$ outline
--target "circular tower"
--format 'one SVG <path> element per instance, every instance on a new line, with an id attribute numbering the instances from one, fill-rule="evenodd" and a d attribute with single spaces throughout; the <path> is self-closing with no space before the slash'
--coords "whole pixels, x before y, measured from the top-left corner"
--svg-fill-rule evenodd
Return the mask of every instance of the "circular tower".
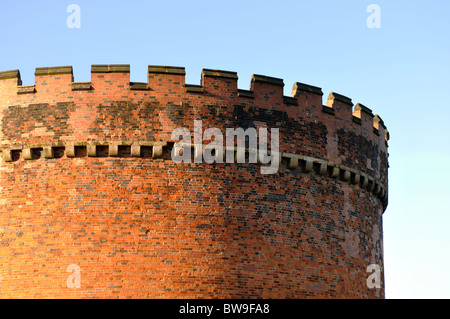
<path id="1" fill-rule="evenodd" d="M 148 66 L 148 83 L 130 82 L 130 65 L 92 65 L 90 82 L 74 82 L 72 67 L 36 68 L 34 85 L 22 85 L 19 70 L 0 72 L 1 159 L 0 164 L 0 298 L 384 298 L 382 216 L 387 206 L 388 133 L 381 118 L 360 103 L 354 106 L 350 98 L 332 92 L 323 106 L 321 88 L 299 83 L 294 84 L 291 96 L 284 96 L 282 79 L 253 74 L 249 90 L 238 89 L 236 72 L 203 69 L 200 85 L 185 84 L 185 69 L 181 67 Z M 213 127 L 225 134 L 227 129 L 279 129 L 279 151 L 271 154 L 279 160 L 276 172 L 264 175 L 261 170 L 267 164 L 250 162 L 250 153 L 244 163 L 176 162 L 171 153 L 178 144 L 172 134 L 176 128 L 183 128 L 195 135 Z M 227 145 L 227 151 L 238 152 L 236 145 Z M 200 120 L 202 128 L 194 126 Z"/>

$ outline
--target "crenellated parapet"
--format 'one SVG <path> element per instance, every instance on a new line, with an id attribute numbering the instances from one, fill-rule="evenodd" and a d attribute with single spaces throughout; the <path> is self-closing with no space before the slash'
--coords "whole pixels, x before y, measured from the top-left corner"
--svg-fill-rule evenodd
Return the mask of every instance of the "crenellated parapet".
<path id="1" fill-rule="evenodd" d="M 375 134 L 382 137 L 387 143 L 389 136 L 386 127 L 378 115 L 374 116 L 371 110 L 359 103 L 354 106 L 350 98 L 334 92 L 330 93 L 325 105 L 322 104 L 323 93 L 321 88 L 297 82 L 293 86 L 291 97 L 283 94 L 284 83 L 283 79 L 254 74 L 251 79 L 250 90 L 237 89 L 238 76 L 236 72 L 218 70 L 202 69 L 201 85 L 185 83 L 185 67 L 159 66 L 148 66 L 148 83 L 136 82 L 130 82 L 130 65 L 91 65 L 91 82 L 74 82 L 73 70 L 71 66 L 57 67 L 47 67 L 35 68 L 35 85 L 22 85 L 20 71 L 16 70 L 0 72 L 0 86 L 2 97 L 12 98 L 17 95 L 26 94 L 31 94 L 34 100 L 47 99 L 50 92 L 55 91 L 61 97 L 70 96 L 71 92 L 86 91 L 93 93 L 98 90 L 110 88 L 114 93 L 123 98 L 131 98 L 129 91 L 153 91 L 152 95 L 160 96 L 168 94 L 178 94 L 182 95 L 201 94 L 206 97 L 211 96 L 225 97 L 239 102 L 246 99 L 255 99 L 255 103 L 262 101 L 258 105 L 263 107 L 270 103 L 270 108 L 284 110 L 293 106 L 304 108 L 314 107 L 313 116 L 319 117 L 319 111 L 336 117 L 344 121 L 361 125 L 366 129 L 368 124 L 372 127 Z M 68 90 L 61 91 L 62 87 Z"/>
<path id="2" fill-rule="evenodd" d="M 351 99 L 335 92 L 331 92 L 324 104 L 322 88 L 298 82 L 294 83 L 290 97 L 284 94 L 284 79 L 256 74 L 252 75 L 248 90 L 238 88 L 238 76 L 236 72 L 210 69 L 202 69 L 200 84 L 189 84 L 185 82 L 186 71 L 184 67 L 148 65 L 148 82 L 130 82 L 130 65 L 91 65 L 91 82 L 75 82 L 71 66 L 36 68 L 34 85 L 23 85 L 19 70 L 0 72 L 1 147 L 10 148 L 16 145 L 30 145 L 42 143 L 68 143 L 78 140 L 118 141 L 126 139 L 141 142 L 149 140 L 164 142 L 170 141 L 170 133 L 180 125 L 189 126 L 194 119 L 208 119 L 206 125 L 214 127 L 256 127 L 261 126 L 280 127 L 280 150 L 285 153 L 314 158 L 348 167 L 383 183 L 383 189 L 387 189 L 388 147 L 389 134 L 382 119 L 361 103 L 354 105 Z"/>

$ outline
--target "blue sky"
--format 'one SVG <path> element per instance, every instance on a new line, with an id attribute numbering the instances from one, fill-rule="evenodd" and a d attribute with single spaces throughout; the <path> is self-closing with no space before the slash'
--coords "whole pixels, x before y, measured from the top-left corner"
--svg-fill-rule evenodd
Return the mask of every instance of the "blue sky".
<path id="1" fill-rule="evenodd" d="M 446 0 L 415 1 L 411 0 L 281 1 L 163 1 L 49 1 L 3 1 L 0 5 L 0 71 L 20 69 L 24 85 L 33 84 L 35 67 L 73 65 L 75 81 L 90 81 L 90 65 L 95 64 L 131 64 L 131 81 L 145 82 L 148 64 L 186 66 L 186 83 L 199 84 L 202 67 L 239 72 L 239 88 L 248 89 L 252 73 L 284 78 L 286 95 L 290 95 L 293 83 L 297 81 L 321 87 L 326 95 L 333 90 L 367 106 L 382 117 L 390 132 L 389 206 L 384 216 L 384 234 L 386 298 L 450 298 L 450 279 L 447 269 L 450 264 L 449 210 L 450 152 L 450 108 L 448 94 L 450 87 L 450 2 Z M 73 2 L 81 7 L 81 29 L 71 29 L 66 26 L 67 6 Z M 369 29 L 365 22 L 370 14 L 365 11 L 370 4 L 377 4 L 381 9 L 381 29 Z"/>

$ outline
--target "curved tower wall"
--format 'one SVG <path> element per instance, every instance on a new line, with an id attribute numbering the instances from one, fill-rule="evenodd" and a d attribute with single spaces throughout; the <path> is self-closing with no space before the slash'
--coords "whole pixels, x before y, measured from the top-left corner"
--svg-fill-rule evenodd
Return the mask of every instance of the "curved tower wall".
<path id="1" fill-rule="evenodd" d="M 19 70 L 0 72 L 1 159 L 0 164 L 0 298 L 368 298 L 384 298 L 382 215 L 388 203 L 388 133 L 382 119 L 365 106 L 337 93 L 330 93 L 324 106 L 322 89 L 295 82 L 291 96 L 284 96 L 282 79 L 253 74 L 249 90 L 238 89 L 236 72 L 203 69 L 201 85 L 185 84 L 185 69 L 180 67 L 148 66 L 148 83 L 130 83 L 130 65 L 93 65 L 91 82 L 74 82 L 72 67 L 36 68 L 34 85 L 22 86 Z M 229 128 L 279 128 L 280 166 L 276 174 L 261 174 L 261 163 L 175 163 L 170 155 L 175 142 L 171 135 L 175 128 L 183 127 L 194 133 L 194 120 L 202 120 L 203 129 L 217 128 L 224 132 Z M 381 288 L 368 288 L 368 265 L 378 265 L 381 270 Z"/>

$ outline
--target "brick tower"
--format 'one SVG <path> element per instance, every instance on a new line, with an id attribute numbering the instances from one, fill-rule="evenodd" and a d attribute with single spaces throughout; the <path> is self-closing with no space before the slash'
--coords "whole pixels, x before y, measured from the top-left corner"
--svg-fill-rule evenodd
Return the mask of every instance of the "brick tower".
<path id="1" fill-rule="evenodd" d="M 388 203 L 388 133 L 382 120 L 368 108 L 340 94 L 330 93 L 324 106 L 321 88 L 299 83 L 294 84 L 291 96 L 284 96 L 282 79 L 253 74 L 249 90 L 238 89 L 236 72 L 203 69 L 200 85 L 185 84 L 185 69 L 181 67 L 148 66 L 148 83 L 130 82 L 130 65 L 92 65 L 90 82 L 74 82 L 72 67 L 36 68 L 34 85 L 22 85 L 19 70 L 0 72 L 1 159 L 0 164 L 0 298 L 384 298 L 382 215 Z M 202 120 L 203 128 L 279 128 L 280 166 L 276 174 L 260 174 L 259 163 L 175 163 L 170 155 L 175 142 L 170 135 L 176 127 L 184 127 L 194 132 L 194 120 Z M 369 265 L 377 265 L 381 271 L 381 288 L 370 288 L 367 283 Z"/>

